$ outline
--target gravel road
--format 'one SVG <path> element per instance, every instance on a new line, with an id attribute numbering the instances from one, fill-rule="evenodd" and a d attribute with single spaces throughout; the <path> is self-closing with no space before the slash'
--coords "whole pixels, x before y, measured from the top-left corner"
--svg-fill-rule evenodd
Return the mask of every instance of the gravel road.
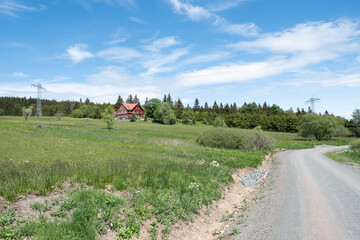
<path id="1" fill-rule="evenodd" d="M 323 155 L 327 152 L 340 150 L 346 147 L 320 146 L 314 149 L 287 151 L 276 154 L 279 164 L 278 168 L 271 172 L 261 199 L 249 211 L 249 217 L 246 223 L 238 226 L 242 230 L 241 234 L 228 239 L 271 239 L 278 240 L 317 239 L 321 240 L 360 239 L 360 172 L 359 168 L 344 165 L 329 159 Z"/>

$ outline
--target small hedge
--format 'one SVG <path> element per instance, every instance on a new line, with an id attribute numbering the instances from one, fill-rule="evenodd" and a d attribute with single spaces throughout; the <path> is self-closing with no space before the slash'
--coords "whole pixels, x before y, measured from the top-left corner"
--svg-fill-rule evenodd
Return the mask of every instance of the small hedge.
<path id="1" fill-rule="evenodd" d="M 259 150 L 274 146 L 274 141 L 268 134 L 264 132 L 254 131 L 241 130 L 237 129 L 212 129 L 207 131 L 206 131 L 199 136 L 196 141 L 199 144 L 203 146 L 210 147 L 230 149 L 249 150 Z"/>

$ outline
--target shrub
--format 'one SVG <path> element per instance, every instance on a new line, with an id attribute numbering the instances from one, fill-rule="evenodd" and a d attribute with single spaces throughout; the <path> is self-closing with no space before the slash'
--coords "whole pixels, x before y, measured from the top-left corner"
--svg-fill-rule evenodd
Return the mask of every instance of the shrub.
<path id="1" fill-rule="evenodd" d="M 102 113 L 102 117 L 103 117 L 107 125 L 107 128 L 110 132 L 110 130 L 114 124 L 115 118 L 114 116 L 115 112 L 112 106 L 113 105 L 109 105 L 109 106 L 105 108 L 104 112 Z"/>
<path id="2" fill-rule="evenodd" d="M 224 127 L 226 128 L 227 126 L 224 120 L 222 119 L 224 118 L 218 117 L 217 116 L 215 120 L 214 120 L 212 125 L 215 127 Z"/>
<path id="3" fill-rule="evenodd" d="M 133 114 L 132 113 L 130 120 L 130 122 L 135 122 L 137 119 L 135 115 Z"/>
<path id="4" fill-rule="evenodd" d="M 199 136 L 196 141 L 199 144 L 203 146 L 210 147 L 230 149 L 251 150 L 260 150 L 269 147 L 273 147 L 274 143 L 273 139 L 268 135 L 266 133 L 262 133 L 253 131 L 248 131 L 233 129 L 213 129 L 206 131 Z"/>
<path id="5" fill-rule="evenodd" d="M 346 135 L 347 133 L 342 124 L 339 120 L 332 116 L 328 115 L 319 115 L 312 113 L 306 115 L 302 117 L 301 121 L 301 125 L 299 127 L 299 134 L 303 137 L 308 137 L 312 135 L 315 139 L 319 141 L 323 139 L 330 140 L 335 134 L 340 136 L 345 134 Z"/>
<path id="6" fill-rule="evenodd" d="M 154 113 L 154 122 L 155 122 L 167 125 L 172 125 L 176 123 L 176 118 L 174 112 L 171 108 L 169 104 L 166 102 L 165 102 L 160 105 L 160 106 Z"/>
<path id="7" fill-rule="evenodd" d="M 182 123 L 186 125 L 190 125 L 191 124 L 191 120 L 188 118 L 186 118 L 182 120 Z"/>
<path id="8" fill-rule="evenodd" d="M 360 139 L 355 139 L 357 140 L 353 140 L 350 144 L 352 149 L 360 149 Z"/>
<path id="9" fill-rule="evenodd" d="M 275 142 L 273 138 L 272 138 L 267 134 L 261 131 L 254 131 L 252 138 L 251 145 L 252 143 L 252 149 L 255 150 L 259 150 L 270 147 L 274 147 L 275 144 L 273 143 Z"/>
<path id="10" fill-rule="evenodd" d="M 262 127 L 259 125 L 257 126 L 252 130 L 257 131 L 262 131 Z"/>

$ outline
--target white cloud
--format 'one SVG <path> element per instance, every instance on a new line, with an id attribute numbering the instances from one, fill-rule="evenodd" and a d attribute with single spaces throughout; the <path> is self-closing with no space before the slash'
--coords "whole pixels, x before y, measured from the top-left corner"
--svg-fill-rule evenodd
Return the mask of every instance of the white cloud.
<path id="1" fill-rule="evenodd" d="M 24 72 L 14 72 L 12 75 L 12 76 L 17 77 L 26 77 L 29 75 L 22 73 Z"/>
<path id="2" fill-rule="evenodd" d="M 32 7 L 27 6 L 23 4 L 22 4 L 15 0 L 2 0 L 0 3 L 0 13 L 2 14 L 11 16 L 16 17 L 19 12 L 30 11 L 36 11 L 39 9 Z"/>
<path id="3" fill-rule="evenodd" d="M 198 21 L 203 19 L 207 19 L 211 17 L 212 17 L 212 15 L 209 11 L 202 7 L 198 6 L 194 6 L 187 2 L 185 2 L 181 0 L 168 0 L 169 3 L 172 4 L 173 7 L 176 13 L 180 14 L 185 15 L 189 18 L 194 21 Z"/>
<path id="4" fill-rule="evenodd" d="M 111 45 L 115 45 L 119 43 L 125 42 L 128 40 L 125 38 L 121 39 L 117 39 L 104 42 L 104 44 Z"/>
<path id="5" fill-rule="evenodd" d="M 244 41 L 231 45 L 231 46 L 241 50 L 254 51 L 267 51 L 279 53 L 293 53 L 319 51 L 330 52 L 359 51 L 359 43 L 354 41 L 355 38 L 359 37 L 359 22 L 344 19 L 333 21 L 334 22 L 310 22 L 296 25 L 295 27 L 287 29 L 281 32 L 266 34 L 254 41 Z"/>
<path id="6" fill-rule="evenodd" d="M 118 60 L 123 61 L 135 58 L 138 58 L 142 56 L 142 54 L 136 50 L 134 49 L 123 47 L 114 47 L 112 48 L 108 48 L 101 51 L 96 54 L 96 56 L 98 56 L 110 61 L 113 60 Z"/>
<path id="7" fill-rule="evenodd" d="M 195 6 L 186 1 L 178 0 L 167 0 L 173 7 L 176 13 L 180 14 L 185 15 L 190 19 L 194 21 L 204 20 L 205 19 L 209 19 L 213 21 L 213 25 L 218 27 L 221 31 L 233 34 L 245 36 L 254 36 L 258 35 L 259 29 L 254 23 L 234 24 L 230 23 L 225 19 L 215 14 L 207 9 L 200 6 Z M 212 8 L 219 11 L 236 6 L 240 1 L 232 0 L 228 0 L 228 1 L 216 3 Z"/>
<path id="8" fill-rule="evenodd" d="M 220 24 L 218 24 L 221 30 L 232 34 L 244 36 L 256 36 L 258 35 L 260 30 L 258 26 L 257 25 L 253 23 L 237 24 L 232 24 L 225 22 L 227 21 L 222 21 L 222 23 Z"/>
<path id="9" fill-rule="evenodd" d="M 120 67 L 112 66 L 108 66 L 100 68 L 100 72 L 87 76 L 86 79 L 89 82 L 95 84 L 112 84 L 122 86 L 125 84 L 129 83 L 136 82 L 136 78 L 130 75 L 126 72 L 124 68 Z"/>
<path id="10" fill-rule="evenodd" d="M 92 8 L 92 4 L 100 2 L 110 5 L 114 5 L 112 6 L 119 5 L 125 7 L 136 7 L 136 0 L 76 0 L 80 5 L 87 9 L 91 9 Z"/>
<path id="11" fill-rule="evenodd" d="M 172 36 L 168 37 L 167 37 L 155 40 L 156 41 L 153 41 L 151 45 L 144 46 L 145 49 L 151 51 L 155 51 L 153 52 L 159 51 L 163 49 L 168 48 L 172 46 L 180 44 L 180 42 L 176 37 Z"/>
<path id="12" fill-rule="evenodd" d="M 258 79 L 262 79 L 280 74 L 300 71 L 302 68 L 321 61 L 330 59 L 332 57 L 324 53 L 316 53 L 314 54 L 304 54 L 291 57 L 281 56 L 268 59 L 263 61 L 246 63 L 235 63 L 226 65 L 216 66 L 190 72 L 179 74 L 176 78 L 180 87 L 193 87 L 197 86 L 219 84 L 236 82 L 239 83 L 251 81 Z"/>
<path id="13" fill-rule="evenodd" d="M 134 22 L 142 24 L 146 24 L 146 22 L 139 18 L 135 17 L 129 17 L 129 20 Z"/>
<path id="14" fill-rule="evenodd" d="M 67 52 L 68 57 L 76 64 L 79 63 L 84 60 L 89 58 L 93 58 L 94 56 L 93 54 L 85 50 L 87 47 L 87 45 L 83 44 L 74 44 L 74 45 L 70 47 L 66 50 Z"/>
<path id="15" fill-rule="evenodd" d="M 188 52 L 189 52 L 187 48 L 180 48 L 182 49 L 177 49 L 166 55 L 162 54 L 154 54 L 148 55 L 146 59 L 142 62 L 142 64 L 146 69 L 147 67 L 147 71 L 146 73 L 141 76 L 144 76 L 153 75 L 158 73 L 167 72 L 171 71 L 177 67 L 173 64 L 173 63 L 177 61 L 180 58 L 188 54 Z"/>
<path id="16" fill-rule="evenodd" d="M 209 11 L 222 11 L 235 7 L 240 3 L 245 1 L 247 0 L 221 0 L 219 1 L 211 2 L 207 4 L 207 9 L 209 9 Z"/>

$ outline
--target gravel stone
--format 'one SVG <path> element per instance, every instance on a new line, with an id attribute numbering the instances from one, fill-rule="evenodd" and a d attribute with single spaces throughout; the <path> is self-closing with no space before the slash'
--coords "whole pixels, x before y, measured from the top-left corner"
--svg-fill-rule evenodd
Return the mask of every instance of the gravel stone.
<path id="1" fill-rule="evenodd" d="M 245 186 L 249 187 L 253 186 L 257 186 L 261 181 L 261 179 L 269 172 L 267 171 L 256 170 L 252 172 L 245 178 L 240 179 L 240 182 Z"/>

